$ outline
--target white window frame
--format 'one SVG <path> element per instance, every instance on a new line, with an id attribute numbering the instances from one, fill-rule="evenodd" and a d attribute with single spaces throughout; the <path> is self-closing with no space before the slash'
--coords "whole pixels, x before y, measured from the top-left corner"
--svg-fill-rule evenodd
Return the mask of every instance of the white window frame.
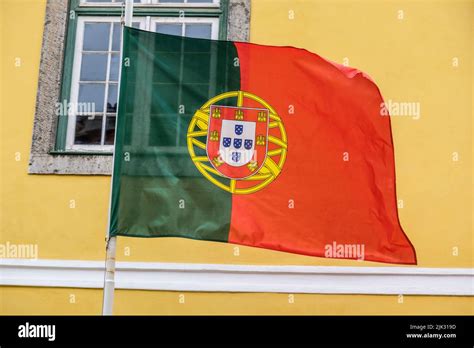
<path id="1" fill-rule="evenodd" d="M 86 22 L 92 22 L 113 23 L 120 22 L 120 17 L 116 16 L 82 16 L 78 18 L 76 33 L 74 57 L 71 86 L 70 101 L 73 105 L 77 105 L 78 99 L 80 74 L 82 61 L 82 51 L 84 28 Z M 218 39 L 219 27 L 219 18 L 187 17 L 183 18 L 177 17 L 160 17 L 144 16 L 142 17 L 134 17 L 133 22 L 140 22 L 140 29 L 154 31 L 156 30 L 156 25 L 160 23 L 169 23 L 184 24 L 182 27 L 182 35 L 184 35 L 186 24 L 202 23 L 211 24 L 211 39 Z M 66 150 L 74 152 L 101 152 L 108 153 L 113 152 L 114 145 L 96 145 L 74 144 L 76 124 L 76 110 L 69 110 L 66 141 Z M 106 77 L 106 86 L 108 86 L 108 81 L 109 75 L 107 70 Z M 104 101 L 104 116 L 106 112 L 106 101 Z M 107 99 L 107 88 L 103 100 Z M 105 124 L 106 119 L 103 119 L 103 128 Z M 102 133 L 106 130 L 102 128 Z M 109 50 L 111 43 L 109 42 Z"/>
<path id="2" fill-rule="evenodd" d="M 84 30 L 85 23 L 89 22 L 108 23 L 120 23 L 120 17 L 114 16 L 82 16 L 78 18 L 76 33 L 75 47 L 70 98 L 70 103 L 77 106 L 78 100 L 80 75 L 82 60 L 82 50 Z M 68 113 L 68 121 L 66 141 L 66 149 L 69 151 L 77 151 L 81 152 L 85 151 L 98 152 L 104 152 L 108 153 L 113 151 L 114 145 L 94 145 L 74 144 L 76 121 L 76 111 L 71 108 Z M 108 62 L 106 74 L 106 89 L 104 95 L 104 117 L 106 113 L 106 104 L 108 85 L 110 62 Z M 145 17 L 135 17 L 132 22 L 139 22 L 141 29 L 145 28 Z M 109 41 L 109 52 L 112 43 Z M 104 119 L 103 121 L 102 127 L 106 124 Z M 105 128 L 101 130 L 104 132 Z M 111 30 L 111 35 L 113 31 Z"/>
<path id="3" fill-rule="evenodd" d="M 142 7 L 142 6 L 165 7 L 175 7 L 198 8 L 211 8 L 220 7 L 220 0 L 214 0 L 209 3 L 193 3 L 187 2 L 190 0 L 184 0 L 184 2 L 178 2 L 160 3 L 160 0 L 141 0 L 141 3 L 134 3 L 134 6 Z M 80 6 L 86 6 L 95 7 L 99 6 L 110 7 L 115 7 L 123 5 L 121 1 L 117 2 L 89 2 L 86 0 L 80 0 Z"/>
<path id="4" fill-rule="evenodd" d="M 211 24 L 211 40 L 218 40 L 219 28 L 219 18 L 188 17 L 181 18 L 177 17 L 152 17 L 150 23 L 149 30 L 155 32 L 156 32 L 156 24 L 183 24 L 182 29 L 181 35 L 184 36 L 186 24 L 194 24 L 198 23 L 207 24 Z"/>
<path id="5" fill-rule="evenodd" d="M 219 7 L 220 5 L 220 0 L 214 0 L 210 3 L 189 3 L 188 0 L 184 0 L 184 2 L 163 3 L 160 3 L 159 0 L 143 0 L 146 1 L 151 1 L 151 2 L 154 6 L 167 7 L 215 7 Z"/>

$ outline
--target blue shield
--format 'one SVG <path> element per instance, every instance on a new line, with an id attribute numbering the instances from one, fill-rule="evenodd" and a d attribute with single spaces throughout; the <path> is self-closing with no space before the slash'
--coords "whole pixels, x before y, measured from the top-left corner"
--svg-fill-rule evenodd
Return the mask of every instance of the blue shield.
<path id="1" fill-rule="evenodd" d="M 235 133 L 238 135 L 242 135 L 244 127 L 243 125 L 235 125 Z"/>
<path id="2" fill-rule="evenodd" d="M 224 137 L 223 140 L 223 146 L 226 148 L 230 146 L 231 144 L 231 138 L 229 137 Z"/>
<path id="3" fill-rule="evenodd" d="M 244 146 L 246 150 L 248 150 L 252 149 L 253 144 L 253 140 L 250 139 L 246 139 L 244 142 Z"/>

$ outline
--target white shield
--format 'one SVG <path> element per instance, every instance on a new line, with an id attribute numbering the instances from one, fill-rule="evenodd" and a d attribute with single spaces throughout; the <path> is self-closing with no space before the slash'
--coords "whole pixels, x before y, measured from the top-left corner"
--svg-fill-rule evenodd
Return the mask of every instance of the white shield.
<path id="1" fill-rule="evenodd" d="M 221 134 L 219 148 L 219 153 L 223 161 L 232 166 L 237 167 L 245 165 L 251 161 L 254 154 L 255 142 L 255 134 L 256 126 L 255 122 L 228 120 L 223 120 L 222 123 Z"/>

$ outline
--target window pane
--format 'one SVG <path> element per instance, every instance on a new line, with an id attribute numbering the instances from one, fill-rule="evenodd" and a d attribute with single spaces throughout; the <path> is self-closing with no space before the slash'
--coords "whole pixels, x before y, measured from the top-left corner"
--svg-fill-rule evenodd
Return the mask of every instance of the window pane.
<path id="1" fill-rule="evenodd" d="M 160 3 L 182 3 L 185 1 L 183 0 L 159 0 Z"/>
<path id="2" fill-rule="evenodd" d="M 184 65 L 190 68 L 184 70 L 182 74 L 183 76 L 183 83 L 208 83 L 210 78 L 210 64 L 202 64 L 204 57 L 209 57 L 210 60 L 210 54 L 195 54 L 189 53 L 184 55 Z"/>
<path id="3" fill-rule="evenodd" d="M 185 36 L 195 38 L 203 38 L 210 39 L 211 37 L 211 24 L 186 24 L 185 31 Z"/>
<path id="4" fill-rule="evenodd" d="M 180 36 L 182 35 L 182 24 L 167 24 L 157 23 L 156 28 L 156 32 L 164 34 Z"/>
<path id="5" fill-rule="evenodd" d="M 109 80 L 114 81 L 118 81 L 119 69 L 119 61 L 120 59 L 119 54 L 112 54 L 111 57 L 111 63 L 109 76 Z"/>
<path id="6" fill-rule="evenodd" d="M 117 110 L 117 85 L 115 84 L 110 84 L 109 87 L 108 91 L 107 106 L 107 112 L 116 112 Z"/>
<path id="7" fill-rule="evenodd" d="M 106 3 L 108 2 L 112 2 L 112 0 L 87 0 L 84 2 L 91 3 L 95 3 L 102 2 Z"/>
<path id="8" fill-rule="evenodd" d="M 179 83 L 175 76 L 179 76 L 180 64 L 180 60 L 181 54 L 173 52 L 172 53 L 160 52 L 156 54 L 160 59 L 161 64 L 162 64 L 168 68 L 165 70 L 154 67 L 153 74 L 153 82 L 160 83 L 171 83 L 175 84 Z M 174 72 L 174 74 L 170 74 L 167 70 Z"/>
<path id="9" fill-rule="evenodd" d="M 97 116 L 93 117 L 87 116 L 77 116 L 76 123 L 75 135 L 74 144 L 79 144 L 100 145 L 101 143 L 102 117 L 103 116 Z"/>
<path id="10" fill-rule="evenodd" d="M 177 116 L 163 116 L 161 117 L 154 117 L 150 118 L 149 143 L 150 146 L 176 146 L 177 122 Z M 153 135 L 153 137 L 150 136 Z"/>
<path id="11" fill-rule="evenodd" d="M 186 2 L 191 3 L 211 3 L 214 1 L 212 0 L 189 0 Z"/>
<path id="12" fill-rule="evenodd" d="M 107 117 L 106 124 L 106 128 L 104 144 L 107 145 L 112 145 L 114 144 L 114 140 L 115 126 L 116 117 Z"/>
<path id="13" fill-rule="evenodd" d="M 114 23 L 113 26 L 113 31 L 112 46 L 112 50 L 115 51 L 119 51 L 120 49 L 121 31 L 121 24 L 119 23 Z"/>
<path id="14" fill-rule="evenodd" d="M 113 24 L 113 28 L 112 47 L 112 51 L 120 51 L 121 38 L 122 32 L 121 23 L 118 22 Z M 132 27 L 140 29 L 140 23 L 138 22 L 132 22 Z"/>
<path id="15" fill-rule="evenodd" d="M 80 79 L 82 81 L 104 81 L 106 77 L 107 65 L 107 54 L 96 54 L 84 53 L 82 56 Z"/>
<path id="16" fill-rule="evenodd" d="M 152 103 L 150 110 L 151 113 L 156 115 L 161 114 L 177 114 L 179 107 L 178 96 L 179 98 L 179 92 L 178 94 L 179 86 L 177 85 L 155 85 L 153 91 L 153 98 L 155 98 Z"/>
<path id="17" fill-rule="evenodd" d="M 209 99 L 209 85 L 203 85 L 199 87 L 201 88 L 196 88 L 196 86 L 187 84 L 183 84 L 182 86 L 180 103 L 184 105 L 186 113 L 192 113 L 201 107 L 199 100 L 205 100 Z"/>
<path id="18" fill-rule="evenodd" d="M 85 23 L 84 33 L 83 50 L 88 51 L 108 51 L 109 41 L 110 23 Z"/>
<path id="19" fill-rule="evenodd" d="M 84 84 L 80 83 L 79 92 L 78 103 L 93 103 L 95 112 L 103 112 L 103 107 L 105 91 L 105 84 Z"/>

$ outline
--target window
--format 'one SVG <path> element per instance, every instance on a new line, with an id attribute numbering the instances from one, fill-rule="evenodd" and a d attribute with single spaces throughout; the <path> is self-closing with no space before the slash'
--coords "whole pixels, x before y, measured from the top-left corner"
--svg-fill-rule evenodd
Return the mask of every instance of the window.
<path id="1" fill-rule="evenodd" d="M 116 17 L 105 18 L 99 17 L 81 17 L 78 21 L 72 81 L 71 86 L 70 101 L 71 109 L 69 107 L 67 135 L 67 149 L 74 150 L 98 150 L 111 151 L 113 144 L 117 103 L 120 52 L 121 28 L 120 19 Z M 144 28 L 144 20 L 138 20 L 133 23 L 133 27 Z"/>
<path id="2" fill-rule="evenodd" d="M 62 1 L 48 0 L 47 5 L 40 71 L 29 171 L 35 174 L 110 174 L 112 167 L 112 158 L 118 90 L 121 30 L 120 22 L 124 9 L 123 0 L 78 0 Z M 247 41 L 249 29 L 250 0 L 135 0 L 133 25 L 140 29 L 175 35 L 213 39 Z"/>
<path id="3" fill-rule="evenodd" d="M 66 142 L 65 151 L 78 151 L 113 152 L 113 147 L 118 89 L 121 37 L 121 25 L 119 16 L 94 16 L 82 15 L 77 20 L 73 65 L 68 107 Z M 142 16 L 136 16 L 133 20 L 133 26 L 142 29 L 173 35 L 178 35 L 202 38 L 218 39 L 219 18 L 203 17 L 180 16 L 174 17 L 157 15 L 153 13 L 141 12 Z M 122 6 L 120 1 L 89 0 L 82 3 L 90 8 L 91 4 L 105 4 Z M 203 3 L 218 6 L 218 3 L 207 0 L 188 0 L 180 5 L 191 3 L 196 4 Z M 157 3 L 148 2 L 149 6 L 141 9 L 154 10 Z M 145 1 L 134 0 L 137 4 L 145 4 Z M 160 3 L 172 3 L 161 0 Z M 62 104 L 66 105 L 67 101 L 63 100 Z"/>

